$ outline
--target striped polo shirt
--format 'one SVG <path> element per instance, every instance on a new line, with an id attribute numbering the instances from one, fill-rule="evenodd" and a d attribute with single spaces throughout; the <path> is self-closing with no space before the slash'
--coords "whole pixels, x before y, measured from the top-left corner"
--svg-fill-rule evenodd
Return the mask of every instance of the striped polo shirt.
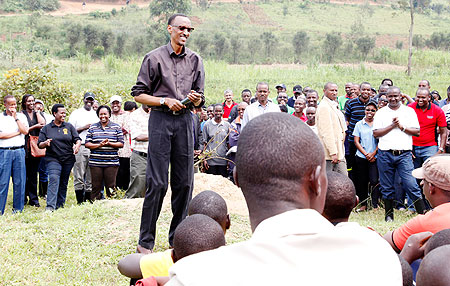
<path id="1" fill-rule="evenodd" d="M 99 121 L 91 126 L 87 132 L 86 139 L 86 143 L 89 142 L 96 144 L 100 144 L 103 140 L 107 139 L 111 142 L 124 142 L 123 134 L 120 125 L 119 125 L 110 121 L 104 128 Z M 104 146 L 91 150 L 89 161 L 89 166 L 98 167 L 104 167 L 119 166 L 118 148 L 114 148 L 109 146 Z"/>
<path id="2" fill-rule="evenodd" d="M 361 102 L 360 97 L 348 100 L 345 109 L 345 117 L 349 124 L 347 128 L 347 132 L 349 140 L 349 141 L 353 142 L 354 138 L 353 133 L 356 123 L 364 118 L 365 114 L 365 109 L 366 105 L 370 102 L 370 98 L 366 103 Z"/>

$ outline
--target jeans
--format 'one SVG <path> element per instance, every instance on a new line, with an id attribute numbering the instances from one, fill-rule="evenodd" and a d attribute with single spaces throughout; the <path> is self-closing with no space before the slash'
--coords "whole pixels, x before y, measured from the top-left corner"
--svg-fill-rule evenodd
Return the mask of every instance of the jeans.
<path id="1" fill-rule="evenodd" d="M 22 211 L 24 207 L 25 189 L 26 176 L 25 157 L 25 150 L 22 148 L 13 150 L 0 149 L 0 158 L 1 162 L 0 167 L 0 214 L 3 214 L 5 209 L 7 198 L 8 191 L 9 187 L 10 178 L 12 175 L 13 187 L 13 212 Z"/>
<path id="2" fill-rule="evenodd" d="M 436 145 L 434 146 L 413 146 L 413 152 L 415 156 L 413 160 L 414 164 L 414 168 L 420 168 L 427 159 L 432 156 L 438 153 L 438 146 Z"/>
<path id="3" fill-rule="evenodd" d="M 47 208 L 52 209 L 57 209 L 63 207 L 65 203 L 67 191 L 67 187 L 69 178 L 72 168 L 74 164 L 74 161 L 70 160 L 66 162 L 62 162 L 52 159 L 47 158 L 47 168 L 49 175 L 49 182 L 47 192 Z"/>
<path id="4" fill-rule="evenodd" d="M 48 176 L 47 163 L 45 157 L 42 157 L 40 161 L 39 168 L 38 167 L 39 175 L 39 181 L 42 182 L 48 182 Z"/>
<path id="5" fill-rule="evenodd" d="M 413 165 L 412 156 L 411 152 L 406 152 L 396 156 L 389 152 L 390 151 L 378 150 L 377 165 L 379 173 L 383 199 L 393 200 L 395 197 L 395 175 L 396 171 L 401 180 L 404 188 L 409 197 L 414 201 L 421 198 L 421 191 L 415 179 L 411 173 L 414 168 Z"/>

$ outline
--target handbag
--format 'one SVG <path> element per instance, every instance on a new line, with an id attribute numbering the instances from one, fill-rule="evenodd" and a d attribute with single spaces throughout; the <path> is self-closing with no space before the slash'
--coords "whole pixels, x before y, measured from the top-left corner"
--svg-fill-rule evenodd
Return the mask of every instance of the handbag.
<path id="1" fill-rule="evenodd" d="M 46 149 L 40 149 L 38 146 L 38 136 L 29 135 L 29 144 L 32 157 L 44 157 L 46 153 Z"/>

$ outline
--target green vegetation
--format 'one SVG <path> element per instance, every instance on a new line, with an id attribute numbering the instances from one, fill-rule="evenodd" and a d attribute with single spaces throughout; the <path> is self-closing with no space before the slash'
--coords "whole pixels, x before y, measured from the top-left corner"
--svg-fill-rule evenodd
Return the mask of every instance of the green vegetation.
<path id="1" fill-rule="evenodd" d="M 0 11 L 10 12 L 33 11 L 53 11 L 59 9 L 60 5 L 58 0 L 2 0 L 0 3 Z"/>

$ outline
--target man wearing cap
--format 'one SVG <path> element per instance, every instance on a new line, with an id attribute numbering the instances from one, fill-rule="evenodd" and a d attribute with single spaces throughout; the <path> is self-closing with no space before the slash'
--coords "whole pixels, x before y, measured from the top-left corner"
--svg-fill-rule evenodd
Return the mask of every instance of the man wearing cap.
<path id="1" fill-rule="evenodd" d="M 88 165 L 90 153 L 90 149 L 84 147 L 87 131 L 93 123 L 99 122 L 99 119 L 92 107 L 96 96 L 91 92 L 86 92 L 83 100 L 84 106 L 72 112 L 70 116 L 69 121 L 76 129 L 82 141 L 79 151 L 75 156 L 76 161 L 73 168 L 74 186 L 77 201 L 78 205 L 90 198 L 90 193 L 92 189 L 91 178 L 90 171 Z"/>
<path id="2" fill-rule="evenodd" d="M 386 233 L 384 237 L 396 251 L 402 250 L 405 245 L 406 240 L 412 235 L 418 233 L 428 231 L 435 233 L 445 229 L 450 228 L 450 154 L 438 154 L 428 159 L 421 168 L 416 169 L 412 172 L 412 176 L 422 180 L 423 191 L 425 196 L 430 203 L 433 209 L 424 215 L 419 215 L 410 220 L 403 225 L 393 231 Z"/>
<path id="3" fill-rule="evenodd" d="M 420 126 L 416 114 L 412 108 L 405 106 L 401 103 L 401 93 L 398 87 L 393 86 L 388 89 L 387 98 L 389 102 L 387 106 L 379 110 L 374 117 L 373 130 L 374 137 L 379 139 L 378 150 L 377 165 L 380 177 L 380 184 L 382 188 L 382 195 L 385 205 L 385 221 L 393 221 L 394 217 L 395 177 L 396 172 L 400 176 L 403 187 L 408 194 L 409 198 L 413 200 L 416 211 L 421 215 L 424 211 L 424 203 L 421 196 L 421 191 L 416 181 L 411 174 L 413 169 L 412 154 L 412 137 L 420 135 Z"/>
<path id="4" fill-rule="evenodd" d="M 295 101 L 297 98 L 299 96 L 303 94 L 302 91 L 302 86 L 300 85 L 295 85 L 293 88 L 293 96 L 288 99 L 287 105 L 291 107 L 292 108 L 294 108 Z"/>
<path id="5" fill-rule="evenodd" d="M 286 85 L 282 83 L 281 84 L 277 84 L 275 87 L 277 91 L 277 95 L 278 94 L 281 92 L 286 92 Z"/>
<path id="6" fill-rule="evenodd" d="M 192 104 L 198 107 L 203 105 L 205 100 L 203 95 L 205 74 L 201 57 L 189 49 L 185 47 L 186 41 L 194 29 L 189 18 L 182 14 L 174 14 L 168 20 L 167 30 L 170 35 L 170 42 L 146 54 L 140 69 L 136 83 L 133 87 L 131 93 L 137 102 L 150 106 L 152 110 L 149 120 L 149 140 L 147 166 L 147 176 L 148 188 L 145 196 L 142 213 L 139 239 L 137 251 L 143 253 L 150 253 L 154 247 L 156 235 L 156 223 L 160 213 L 163 200 L 167 191 L 169 178 L 168 174 L 169 162 L 171 166 L 170 180 L 172 195 L 172 210 L 173 216 L 169 231 L 169 244 L 173 246 L 173 237 L 175 229 L 182 220 L 186 217 L 188 204 L 192 197 L 194 170 L 194 143 L 192 115 L 188 107 Z M 189 99 L 189 103 L 183 100 Z"/>
<path id="7" fill-rule="evenodd" d="M 25 157 L 25 136 L 28 132 L 29 127 L 27 119 L 23 113 L 17 112 L 17 106 L 16 99 L 11 95 L 7 95 L 2 99 L 6 109 L 0 115 L 0 158 L 2 158 L 2 162 L 0 165 L 0 216 L 4 213 L 7 200 L 10 179 L 12 176 L 13 188 L 13 212 L 22 211 L 24 207 L 26 174 Z"/>
<path id="8" fill-rule="evenodd" d="M 264 82 L 259 82 L 256 87 L 256 95 L 257 101 L 253 103 L 246 108 L 244 113 L 243 118 L 241 125 L 242 130 L 248 122 L 253 119 L 263 114 L 271 112 L 280 112 L 280 109 L 278 105 L 271 102 L 270 103 L 268 99 L 270 92 L 268 83 Z"/>
<path id="9" fill-rule="evenodd" d="M 129 135 L 129 113 L 125 112 L 121 109 L 122 99 L 119 95 L 115 95 L 110 98 L 111 110 L 112 112 L 110 120 L 115 123 L 121 126 L 124 137 L 124 146 L 118 150 L 119 161 L 120 165 L 116 177 L 116 187 L 117 187 L 125 191 L 128 187 L 130 179 L 130 165 L 131 149 Z"/>

